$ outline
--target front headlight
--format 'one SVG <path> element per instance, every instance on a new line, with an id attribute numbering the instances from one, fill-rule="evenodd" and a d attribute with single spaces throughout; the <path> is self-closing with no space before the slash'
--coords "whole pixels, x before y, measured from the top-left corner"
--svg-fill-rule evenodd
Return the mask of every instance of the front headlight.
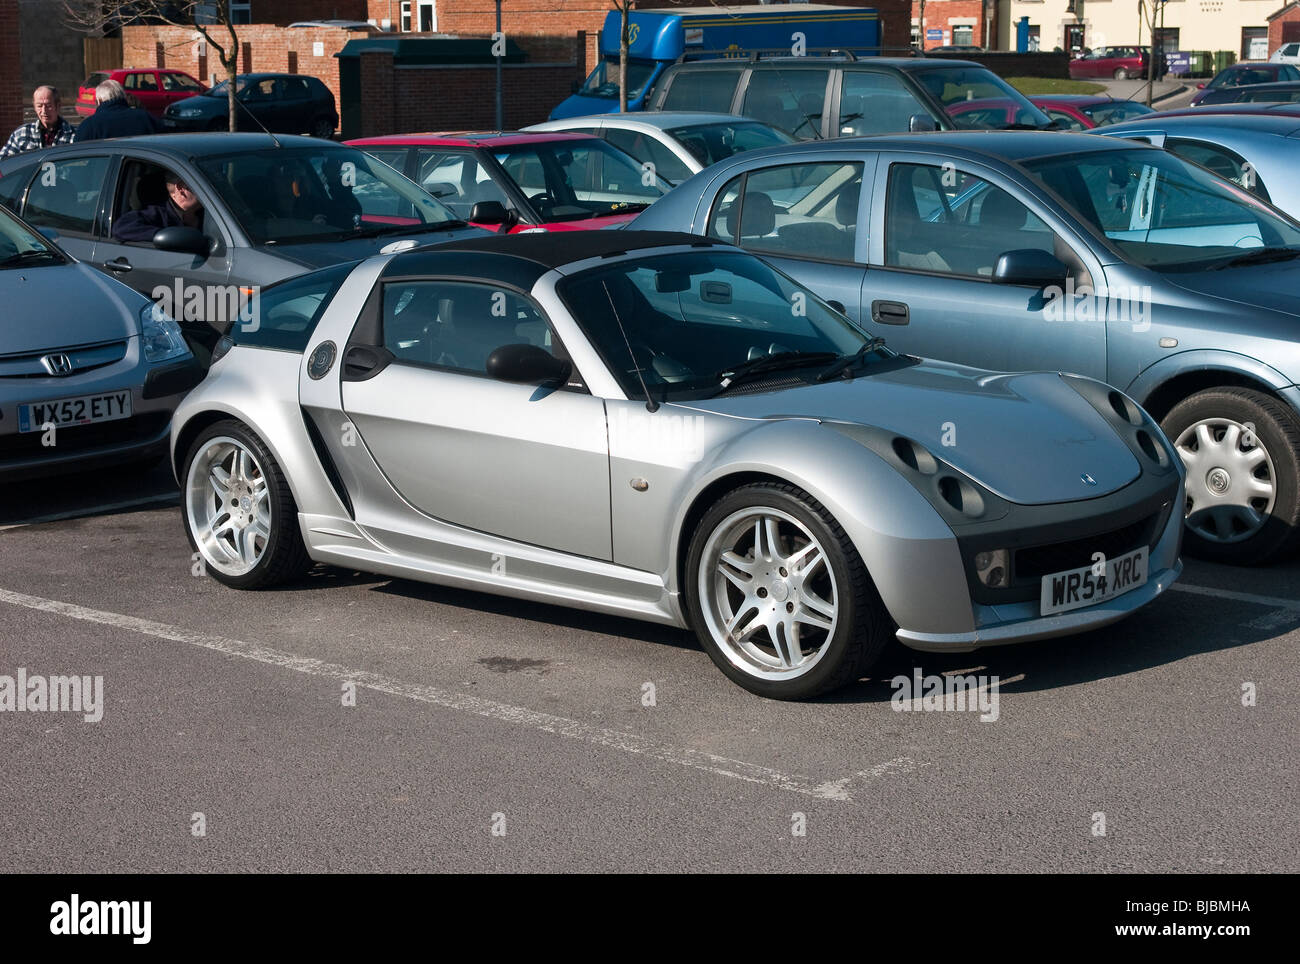
<path id="1" fill-rule="evenodd" d="M 192 119 L 200 117 L 202 113 L 201 109 L 189 108 L 179 109 L 174 112 L 174 116 L 179 118 Z"/>
<path id="2" fill-rule="evenodd" d="M 151 304 L 143 307 L 140 313 L 142 332 L 142 342 L 145 359 L 150 363 L 156 363 L 189 355 L 190 351 L 184 339 L 180 326 L 157 305 Z"/>

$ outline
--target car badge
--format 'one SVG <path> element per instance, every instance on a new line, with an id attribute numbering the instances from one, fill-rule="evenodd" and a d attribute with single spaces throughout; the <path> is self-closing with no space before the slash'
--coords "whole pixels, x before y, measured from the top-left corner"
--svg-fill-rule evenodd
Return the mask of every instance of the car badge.
<path id="1" fill-rule="evenodd" d="M 1089 473 L 1083 473 L 1080 478 L 1083 483 L 1089 486 L 1096 486 L 1097 482 Z"/>
<path id="2" fill-rule="evenodd" d="M 73 370 L 72 362 L 66 354 L 56 353 L 43 356 L 40 361 L 49 374 L 56 376 L 66 376 L 72 374 Z"/>
<path id="3" fill-rule="evenodd" d="M 326 341 L 318 345 L 309 357 L 307 369 L 309 377 L 314 380 L 318 380 L 324 377 L 330 370 L 334 363 L 336 355 L 336 344 L 332 341 Z"/>

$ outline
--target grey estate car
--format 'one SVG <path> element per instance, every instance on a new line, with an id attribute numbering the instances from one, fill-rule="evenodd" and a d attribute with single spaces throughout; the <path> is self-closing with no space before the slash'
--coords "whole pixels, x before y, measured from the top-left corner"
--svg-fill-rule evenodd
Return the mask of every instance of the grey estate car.
<path id="1" fill-rule="evenodd" d="M 158 312 L 147 298 L 67 256 L 57 245 L 0 207 L 0 385 L 0 483 L 86 469 L 152 463 L 166 454 L 172 412 L 182 396 L 203 376 L 174 321 Z"/>
<path id="2" fill-rule="evenodd" d="M 172 449 L 187 534 L 212 577 L 248 589 L 291 579 L 314 561 L 693 628 L 712 659 L 735 682 L 766 697 L 801 698 L 853 681 L 877 657 L 892 633 L 918 650 L 955 651 L 1062 635 L 1110 624 L 1152 600 L 1178 577 L 1182 468 L 1158 426 L 1128 397 L 1094 380 L 1049 372 L 1005 376 L 898 355 L 764 262 L 731 246 L 679 234 L 599 231 L 473 239 L 326 269 L 284 282 L 263 293 L 263 326 L 222 339 L 207 379 L 182 403 L 173 426 Z"/>
<path id="3" fill-rule="evenodd" d="M 684 230 L 737 243 L 763 256 L 905 352 L 1003 371 L 1059 369 L 1101 379 L 1122 389 L 1159 420 L 1189 469 L 1186 510 L 1189 551 L 1232 563 L 1263 563 L 1295 548 L 1300 531 L 1300 224 L 1236 186 L 1157 146 L 1080 133 L 988 131 L 848 139 L 751 152 L 722 162 L 684 183 L 633 221 L 635 228 Z"/>
<path id="4" fill-rule="evenodd" d="M 57 230 L 67 252 L 147 295 L 182 284 L 210 290 L 231 285 L 250 290 L 320 266 L 363 257 L 399 242 L 422 243 L 486 233 L 459 220 L 445 206 L 386 165 L 353 148 L 315 138 L 226 132 L 207 134 L 177 134 L 92 141 L 19 155 L 0 162 L 0 201 L 35 226 Z M 178 175 L 199 200 L 205 213 L 201 228 L 173 227 L 149 240 L 122 240 L 116 231 L 125 215 L 169 204 L 167 176 Z M 204 363 L 218 337 L 236 319 L 221 317 L 192 301 L 193 311 L 173 311 L 197 357 Z"/>

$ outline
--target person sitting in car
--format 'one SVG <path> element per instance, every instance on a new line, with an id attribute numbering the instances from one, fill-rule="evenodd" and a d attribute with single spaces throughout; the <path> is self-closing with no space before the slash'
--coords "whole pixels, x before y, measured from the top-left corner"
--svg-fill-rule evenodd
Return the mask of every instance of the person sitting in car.
<path id="1" fill-rule="evenodd" d="M 115 221 L 112 231 L 113 238 L 118 241 L 151 241 L 156 232 L 166 227 L 187 226 L 203 231 L 204 208 L 198 198 L 181 177 L 169 171 L 164 179 L 169 200 L 161 204 L 146 205 L 140 209 L 125 212 Z"/>

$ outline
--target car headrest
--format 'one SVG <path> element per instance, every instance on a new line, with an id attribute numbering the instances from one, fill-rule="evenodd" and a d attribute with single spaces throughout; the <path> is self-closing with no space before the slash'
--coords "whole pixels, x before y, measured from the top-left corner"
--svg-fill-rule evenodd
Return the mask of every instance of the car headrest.
<path id="1" fill-rule="evenodd" d="M 836 205 L 836 219 L 841 225 L 848 226 L 856 225 L 857 220 L 861 189 L 860 179 L 842 189 L 837 198 Z"/>
<path id="2" fill-rule="evenodd" d="M 980 216 L 981 225 L 1006 229 L 1018 230 L 1024 227 L 1029 213 L 1023 204 L 1001 189 L 993 188 L 982 204 Z"/>
<path id="3" fill-rule="evenodd" d="M 743 237 L 761 237 L 772 233 L 775 228 L 775 208 L 770 196 L 762 192 L 746 192 L 743 197 L 743 204 L 739 205 L 734 204 L 727 210 L 726 223 L 728 234 L 733 237 L 737 236 L 735 219 L 737 214 L 743 214 Z"/>

